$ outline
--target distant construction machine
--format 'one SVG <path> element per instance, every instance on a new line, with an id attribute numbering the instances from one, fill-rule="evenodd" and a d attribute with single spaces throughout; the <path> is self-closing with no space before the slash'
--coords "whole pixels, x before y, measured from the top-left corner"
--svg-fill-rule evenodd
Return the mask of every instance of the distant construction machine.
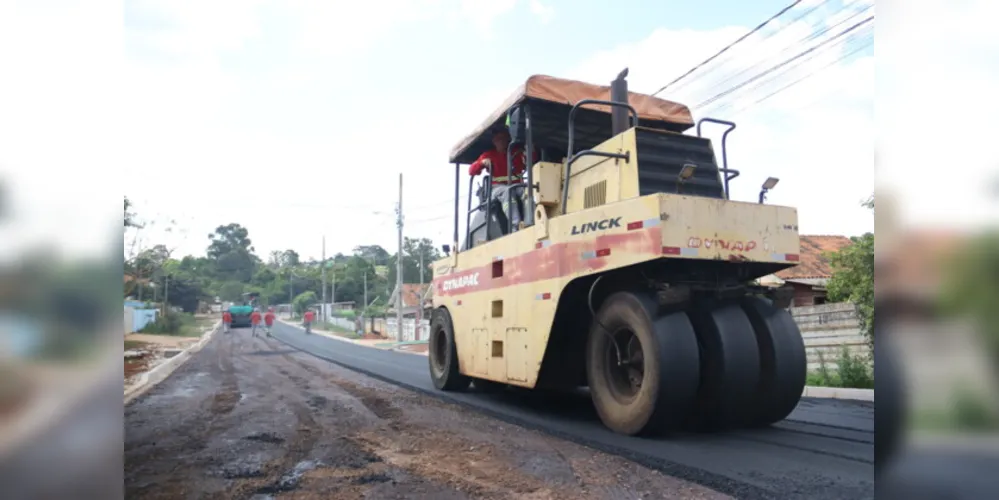
<path id="1" fill-rule="evenodd" d="M 798 404 L 806 379 L 806 355 L 801 333 L 787 310 L 792 290 L 759 286 L 756 279 L 796 265 L 800 251 L 796 209 L 764 204 L 765 194 L 778 180 L 768 177 L 756 202 L 732 201 L 728 183 L 740 173 L 728 167 L 725 140 L 736 124 L 706 117 L 695 124 L 687 106 L 626 90 L 626 70 L 608 87 L 544 76 L 532 76 L 473 133 L 452 149 L 450 160 L 455 166 L 454 246 L 445 245 L 446 257 L 434 263 L 429 363 L 434 386 L 445 391 L 465 390 L 471 383 L 487 392 L 505 387 L 572 389 L 587 386 L 602 423 L 616 432 L 629 435 L 660 433 L 684 427 L 708 430 L 769 425 L 785 418 Z M 522 179 L 508 178 L 500 190 L 485 180 L 475 207 L 469 197 L 463 246 L 459 247 L 459 194 L 464 168 L 490 147 L 491 133 L 507 127 L 512 147 L 522 146 L 528 158 L 538 158 Z M 721 138 L 721 166 L 717 165 L 712 142 L 700 134 L 704 122 L 728 126 Z M 696 136 L 682 133 L 696 126 Z"/>

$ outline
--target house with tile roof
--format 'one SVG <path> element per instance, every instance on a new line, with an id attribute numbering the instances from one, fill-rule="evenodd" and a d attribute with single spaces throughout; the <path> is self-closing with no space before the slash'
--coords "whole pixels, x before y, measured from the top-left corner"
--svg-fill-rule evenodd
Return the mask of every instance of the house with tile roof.
<path id="1" fill-rule="evenodd" d="M 847 237 L 838 235 L 800 235 L 799 264 L 795 266 L 761 278 L 760 283 L 766 286 L 777 286 L 790 285 L 794 290 L 794 296 L 791 307 L 800 307 L 824 304 L 826 300 L 826 285 L 833 272 L 826 254 L 838 251 L 852 244 L 851 240 Z"/>
<path id="2" fill-rule="evenodd" d="M 430 297 L 429 292 L 431 288 L 429 284 L 404 284 L 402 286 L 402 298 L 403 296 L 402 312 L 404 317 L 408 317 L 417 316 L 417 313 L 429 306 Z M 388 304 L 390 314 L 394 313 L 397 303 L 398 295 L 394 289 Z"/>

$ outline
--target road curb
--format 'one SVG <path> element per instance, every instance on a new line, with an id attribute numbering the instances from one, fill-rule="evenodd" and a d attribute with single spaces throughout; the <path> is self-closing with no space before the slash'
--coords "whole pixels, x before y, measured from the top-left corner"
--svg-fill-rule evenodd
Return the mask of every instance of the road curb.
<path id="1" fill-rule="evenodd" d="M 804 397 L 868 401 L 874 402 L 874 389 L 843 388 L 812 386 L 805 386 L 802 396 Z"/>
<path id="2" fill-rule="evenodd" d="M 156 366 L 152 369 L 140 375 L 138 382 L 130 388 L 127 388 L 124 393 L 124 405 L 127 405 L 150 389 L 164 380 L 175 370 L 194 354 L 199 351 L 209 342 L 216 332 L 220 330 L 221 320 L 219 320 L 204 334 L 198 342 Z"/>

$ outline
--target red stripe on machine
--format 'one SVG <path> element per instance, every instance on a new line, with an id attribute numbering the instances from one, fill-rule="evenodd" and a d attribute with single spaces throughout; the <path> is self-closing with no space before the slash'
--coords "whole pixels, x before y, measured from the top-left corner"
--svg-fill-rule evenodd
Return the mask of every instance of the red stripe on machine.
<path id="1" fill-rule="evenodd" d="M 680 255 L 681 253 L 681 248 L 679 247 L 664 247 L 666 246 L 662 247 L 662 253 L 666 255 Z"/>
<path id="2" fill-rule="evenodd" d="M 644 221 L 638 221 L 634 222 L 628 223 L 627 228 L 629 231 L 632 230 L 642 229 L 644 225 Z"/>

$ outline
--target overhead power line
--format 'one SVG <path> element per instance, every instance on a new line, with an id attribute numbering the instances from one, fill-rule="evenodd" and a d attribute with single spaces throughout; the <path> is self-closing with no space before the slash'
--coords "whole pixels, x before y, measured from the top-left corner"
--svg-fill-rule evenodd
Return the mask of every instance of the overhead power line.
<path id="1" fill-rule="evenodd" d="M 788 27 L 793 25 L 812 14 L 820 8 L 834 0 L 822 0 L 822 2 L 815 5 L 793 18 L 785 25 L 763 36 L 759 40 L 760 44 L 764 43 Z M 699 74 L 698 78 L 688 79 L 673 88 L 673 91 L 676 92 L 694 82 L 701 80 L 721 68 L 725 67 L 726 63 L 733 60 L 734 55 L 730 55 L 729 57 L 719 61 Z M 835 12 L 831 15 L 835 15 L 847 9 L 855 3 L 866 0 L 853 0 L 853 2 L 842 6 Z"/>
<path id="2" fill-rule="evenodd" d="M 781 57 L 793 49 L 799 49 L 803 46 L 838 28 L 843 25 L 851 22 L 863 15 L 873 7 L 873 5 L 869 5 L 858 12 L 856 12 L 834 24 L 818 31 L 814 31 L 808 35 L 793 43 L 787 46 L 775 56 Z M 758 68 L 768 61 L 764 59 L 724 79 L 713 84 L 706 90 L 713 91 L 714 89 L 723 88 L 730 82 L 745 74 L 758 69 Z M 837 13 L 847 9 L 859 0 L 857 0 L 840 9 Z"/>
<path id="3" fill-rule="evenodd" d="M 676 83 L 682 80 L 699 69 L 724 53 L 734 46 L 760 30 L 768 24 L 799 4 L 802 0 L 797 0 L 785 7 L 765 21 L 757 26 L 741 37 L 720 50 L 720 51 L 694 67 L 674 80 L 666 84 L 651 96 L 657 95 Z"/>
<path id="4" fill-rule="evenodd" d="M 872 15 L 830 38 L 800 53 L 789 59 L 784 61 L 749 79 L 698 104 L 694 109 L 699 109 L 716 101 L 777 70 L 791 63 L 844 36 L 865 25 L 873 20 L 874 16 Z"/>
<path id="5" fill-rule="evenodd" d="M 848 49 L 858 42 L 862 43 L 866 40 L 873 38 L 873 27 L 869 25 L 851 34 L 827 45 L 792 65 L 787 66 L 781 71 L 774 73 L 767 78 L 759 81 L 750 88 L 738 93 L 741 97 L 736 99 L 730 95 L 728 99 L 717 101 L 713 105 L 701 110 L 702 114 L 711 115 L 717 114 L 733 106 L 740 99 L 753 94 L 758 90 L 767 90 L 775 83 L 779 83 L 787 77 L 799 74 L 794 70 L 806 66 L 810 61 L 815 60 L 827 53 L 833 53 L 840 48 Z M 851 55 L 858 51 L 851 51 Z"/>
<path id="6" fill-rule="evenodd" d="M 819 68 L 814 71 L 810 72 L 795 80 L 781 87 L 735 112 L 732 116 L 737 116 L 748 109 L 761 103 L 787 90 L 836 64 L 837 64 L 869 47 L 873 44 L 873 39 L 869 42 L 864 44 L 834 60 Z"/>

